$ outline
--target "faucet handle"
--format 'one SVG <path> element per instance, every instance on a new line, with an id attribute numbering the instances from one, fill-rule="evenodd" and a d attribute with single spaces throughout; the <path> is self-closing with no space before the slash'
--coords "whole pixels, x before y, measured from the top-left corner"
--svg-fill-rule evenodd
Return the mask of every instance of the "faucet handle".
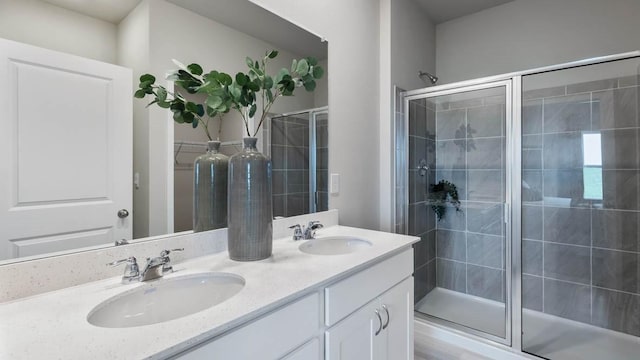
<path id="1" fill-rule="evenodd" d="M 160 256 L 163 257 L 164 257 L 170 254 L 171 252 L 184 251 L 184 248 L 175 248 L 177 249 L 166 250 L 162 250 Z"/>
<path id="2" fill-rule="evenodd" d="M 173 272 L 173 268 L 170 262 L 171 260 L 168 256 L 171 252 L 184 251 L 184 248 L 177 248 L 175 249 L 167 250 L 163 250 L 160 255 L 164 263 L 163 262 L 162 272 L 165 273 L 169 272 Z"/>
<path id="3" fill-rule="evenodd" d="M 135 257 L 132 256 L 125 259 L 117 260 L 113 262 L 106 264 L 108 266 L 113 266 L 111 267 L 117 266 L 122 264 L 127 263 L 127 265 L 133 265 L 133 264 L 137 265 L 137 261 Z"/>
<path id="4" fill-rule="evenodd" d="M 138 265 L 135 257 L 132 256 L 125 259 L 118 260 L 107 264 L 109 266 L 117 266 L 122 264 L 126 264 L 123 276 L 121 281 L 124 285 L 133 281 L 138 280 L 140 274 Z"/>
<path id="5" fill-rule="evenodd" d="M 293 239 L 295 241 L 300 240 L 304 237 L 301 225 L 300 224 L 296 224 L 294 225 L 289 227 L 289 228 L 294 230 Z"/>
<path id="6" fill-rule="evenodd" d="M 323 226 L 320 221 L 310 221 L 308 224 L 307 228 L 322 228 Z"/>

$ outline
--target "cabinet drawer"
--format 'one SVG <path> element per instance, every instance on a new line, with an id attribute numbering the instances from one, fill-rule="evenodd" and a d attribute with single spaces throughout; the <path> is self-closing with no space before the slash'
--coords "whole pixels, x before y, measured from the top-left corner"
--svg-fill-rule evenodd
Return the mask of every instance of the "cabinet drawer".
<path id="1" fill-rule="evenodd" d="M 318 338 L 314 338 L 301 347 L 285 357 L 281 360 L 320 360 L 322 353 L 320 347 L 320 341 Z"/>
<path id="2" fill-rule="evenodd" d="M 325 290 L 325 324 L 329 326 L 333 325 L 371 300 L 412 274 L 413 270 L 413 249 L 410 248 L 405 251 L 333 285 L 328 286 Z"/>
<path id="3" fill-rule="evenodd" d="M 234 331 L 189 350 L 175 358 L 180 360 L 193 359 L 229 360 L 262 359 L 279 359 L 292 350 L 314 336 L 321 326 L 319 314 L 320 308 L 320 293 L 315 293 L 264 316 Z"/>

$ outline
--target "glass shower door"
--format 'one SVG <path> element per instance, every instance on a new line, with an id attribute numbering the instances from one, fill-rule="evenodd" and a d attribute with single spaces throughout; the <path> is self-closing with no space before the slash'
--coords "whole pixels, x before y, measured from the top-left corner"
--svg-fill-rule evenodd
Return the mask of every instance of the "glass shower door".
<path id="1" fill-rule="evenodd" d="M 522 350 L 546 358 L 559 359 L 640 359 L 640 226 L 640 125 L 638 114 L 640 99 L 638 70 L 640 60 L 636 58 L 522 76 L 522 270 Z"/>
<path id="2" fill-rule="evenodd" d="M 462 327 L 484 337 L 507 343 L 509 304 L 508 298 L 510 283 L 505 270 L 509 268 L 509 231 L 504 215 L 509 201 L 507 137 L 511 111 L 510 96 L 510 81 L 506 81 L 437 92 L 432 94 L 410 96 L 405 99 L 405 113 L 408 119 L 408 233 L 422 238 L 415 246 L 415 310 L 435 321 L 446 322 L 448 326 Z"/>

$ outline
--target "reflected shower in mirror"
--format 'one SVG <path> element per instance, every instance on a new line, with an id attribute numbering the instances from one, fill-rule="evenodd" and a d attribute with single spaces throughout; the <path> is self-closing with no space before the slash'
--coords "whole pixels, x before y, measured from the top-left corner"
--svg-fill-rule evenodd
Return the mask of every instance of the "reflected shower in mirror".
<path id="1" fill-rule="evenodd" d="M 47 120 L 30 123 L 23 118 L 24 112 L 3 114 L 0 118 L 0 134 L 4 134 L 4 157 L 0 158 L 1 171 L 17 176 L 0 183 L 11 197 L 0 197 L 0 226 L 15 224 L 12 234 L 2 233 L 0 263 L 71 252 L 90 247 L 113 246 L 114 241 L 140 239 L 192 229 L 193 160 L 206 151 L 207 136 L 200 130 L 173 123 L 169 110 L 145 107 L 147 100 L 135 100 L 123 106 L 104 105 L 105 112 L 125 120 L 129 138 L 98 128 L 115 129 L 114 124 L 74 120 L 63 124 L 50 113 L 30 117 Z M 175 67 L 172 59 L 234 74 L 246 70 L 245 57 L 259 58 L 268 50 L 279 50 L 279 56 L 270 63 L 270 71 L 275 73 L 279 68 L 290 67 L 292 59 L 310 56 L 319 60 L 326 73 L 313 93 L 296 92 L 295 96 L 282 98 L 270 109 L 273 114 L 291 113 L 327 105 L 327 42 L 247 0 L 156 0 L 152 1 L 122 0 L 119 5 L 97 11 L 91 3 L 60 0 L 3 0 L 0 4 L 0 38 L 15 44 L 36 47 L 68 58 L 55 66 L 70 75 L 78 71 L 74 64 L 85 61 L 98 69 L 109 67 L 132 72 L 130 89 L 113 92 L 131 100 L 140 75 L 146 73 L 163 74 Z M 57 108 L 78 108 L 77 117 L 107 119 L 87 99 L 107 86 L 93 78 L 68 87 L 82 96 L 82 109 L 64 89 L 48 90 L 59 94 Z M 84 211 L 65 217 L 65 211 L 58 211 L 55 216 L 35 216 L 15 222 L 8 214 L 15 214 L 16 206 L 47 208 L 40 199 L 52 200 L 65 209 L 73 208 L 67 199 L 101 205 L 96 222 Z M 244 126 L 238 117 L 228 116 L 221 122 L 212 118 L 210 125 L 212 136 L 222 141 L 221 152 L 231 155 L 239 150 Z M 36 176 L 38 172 L 19 173 L 18 169 L 32 169 L 37 157 L 17 157 L 22 163 L 15 163 L 15 154 L 29 154 L 22 149 L 28 145 L 37 152 L 47 134 L 67 134 L 69 141 L 65 151 L 66 138 L 57 137 L 56 150 L 47 150 L 50 176 Z M 43 63 L 55 57 L 44 55 L 31 61 L 40 65 L 38 71 L 49 66 Z M 3 71 L 0 84 L 7 92 L 14 85 Z M 22 136 L 41 134 L 27 139 L 10 137 L 19 124 Z M 110 174 L 119 166 L 124 169 L 116 180 L 99 175 Z M 126 195 L 123 205 L 112 198 L 118 188 Z M 82 230 L 64 228 L 65 224 L 83 224 Z M 33 104 L 37 97 L 20 109 L 38 109 Z M 300 199 L 299 207 L 307 209 L 310 202 Z M 2 60 L 10 69 L 9 56 L 6 52 Z M 259 151 L 268 152 L 268 145 L 259 143 Z M 23 72 L 33 70 L 23 65 L 14 65 Z M 43 78 L 32 71 L 34 84 Z M 60 191 L 56 194 L 47 193 L 52 185 Z M 75 192 L 63 193 L 62 183 Z M 90 195 L 76 193 L 78 189 L 92 191 Z M 53 224 L 53 230 L 35 232 Z M 119 218 L 120 210 L 126 210 L 128 216 Z M 72 180 L 64 182 L 57 180 L 64 175 Z M 67 170 L 57 167 L 55 163 L 65 164 Z M 82 174 L 94 176 L 86 179 L 80 178 Z M 157 82 L 170 86 L 163 78 Z M 48 84 L 62 85 L 50 79 Z M 101 79 L 112 76 L 100 75 Z"/>
<path id="2" fill-rule="evenodd" d="M 285 217 L 328 210 L 328 107 L 322 107 L 303 111 L 271 116 L 269 130 L 265 131 L 265 143 L 269 143 L 273 169 L 273 215 Z"/>

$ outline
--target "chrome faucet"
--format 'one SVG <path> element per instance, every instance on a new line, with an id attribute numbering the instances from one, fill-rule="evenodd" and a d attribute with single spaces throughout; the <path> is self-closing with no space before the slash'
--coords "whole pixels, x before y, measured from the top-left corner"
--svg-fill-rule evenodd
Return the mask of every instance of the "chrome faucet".
<path id="1" fill-rule="evenodd" d="M 166 273 L 174 272 L 170 262 L 171 260 L 168 255 L 172 252 L 177 251 L 183 251 L 184 247 L 179 249 L 165 250 L 162 251 L 159 257 L 147 258 L 147 264 L 142 272 L 139 271 L 139 267 L 135 257 L 131 257 L 106 264 L 110 266 L 117 266 L 126 263 L 125 271 L 121 283 L 126 284 L 136 281 L 142 282 L 157 279 L 161 277 Z"/>
<path id="2" fill-rule="evenodd" d="M 315 234 L 316 230 L 324 226 L 318 221 L 310 221 L 306 228 L 298 224 L 289 227 L 294 230 L 293 239 L 294 241 L 301 240 L 308 240 L 315 239 Z"/>

